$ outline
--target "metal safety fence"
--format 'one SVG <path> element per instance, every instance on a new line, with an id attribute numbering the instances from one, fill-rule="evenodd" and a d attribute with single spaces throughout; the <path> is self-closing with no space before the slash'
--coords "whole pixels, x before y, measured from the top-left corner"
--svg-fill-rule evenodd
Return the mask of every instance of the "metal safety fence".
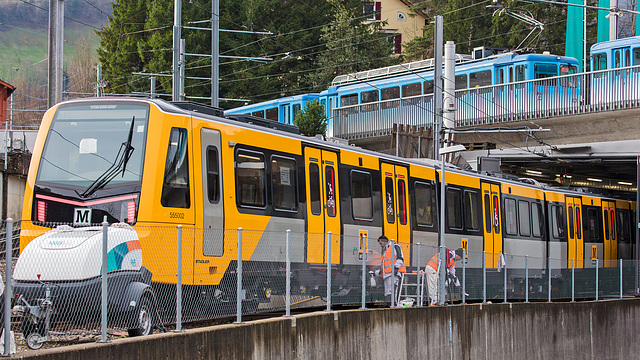
<path id="1" fill-rule="evenodd" d="M 449 257 L 445 249 L 416 243 L 398 242 L 406 270 L 393 266 L 390 276 L 399 282 L 387 282 L 393 289 L 385 289 L 386 271 L 382 265 L 383 253 L 375 238 L 339 234 L 286 231 L 261 231 L 245 229 L 198 229 L 187 226 L 150 226 L 107 223 L 86 227 L 6 221 L 1 230 L 6 249 L 1 255 L 5 264 L 3 321 L 5 328 L 12 327 L 20 344 L 34 349 L 57 339 L 81 341 L 108 341 L 114 337 L 142 335 L 166 331 L 181 331 L 185 325 L 210 324 L 218 318 L 240 323 L 249 314 L 271 313 L 289 316 L 296 310 L 331 310 L 338 306 L 365 308 L 375 306 L 425 306 L 441 303 L 595 300 L 637 296 L 638 261 L 633 260 L 573 260 L 467 251 L 448 269 Z"/>
<path id="2" fill-rule="evenodd" d="M 531 80 L 486 86 L 479 86 L 455 91 L 455 127 L 461 129 L 468 127 L 592 113 L 640 107 L 640 65 L 610 70 L 603 70 Z M 333 136 L 349 140 L 392 135 L 393 124 L 402 124 L 406 126 L 432 127 L 435 119 L 435 107 L 433 94 L 421 95 L 338 107 L 333 110 Z"/>

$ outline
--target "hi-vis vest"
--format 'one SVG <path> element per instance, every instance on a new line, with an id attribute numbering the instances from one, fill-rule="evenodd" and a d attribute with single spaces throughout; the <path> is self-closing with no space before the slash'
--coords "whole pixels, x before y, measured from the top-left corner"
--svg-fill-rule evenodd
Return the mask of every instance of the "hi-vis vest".
<path id="1" fill-rule="evenodd" d="M 427 265 L 428 266 L 432 267 L 436 272 L 438 271 L 438 267 L 440 256 L 439 252 L 437 254 L 433 256 L 430 260 Z M 448 258 L 447 269 L 450 269 L 455 266 L 455 262 L 453 258 L 454 257 L 447 256 Z"/>
<path id="2" fill-rule="evenodd" d="M 393 255 L 393 246 L 395 246 L 395 244 L 391 244 L 391 245 L 387 247 L 387 248 L 383 254 L 382 261 L 382 267 L 383 273 L 391 273 L 392 271 L 392 267 L 394 262 Z M 398 273 L 405 273 L 407 268 L 403 265 L 398 269 Z"/>

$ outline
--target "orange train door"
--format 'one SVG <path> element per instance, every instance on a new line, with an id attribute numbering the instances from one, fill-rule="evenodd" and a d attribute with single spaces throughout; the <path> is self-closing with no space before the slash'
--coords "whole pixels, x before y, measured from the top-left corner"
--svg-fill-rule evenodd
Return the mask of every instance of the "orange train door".
<path id="1" fill-rule="evenodd" d="M 383 204 L 384 208 L 383 233 L 387 238 L 391 239 L 400 244 L 403 250 L 404 260 L 404 264 L 410 264 L 410 249 L 411 233 L 409 217 L 408 192 L 408 172 L 407 168 L 386 163 L 381 163 L 382 187 L 382 193 L 384 197 Z"/>
<path id="2" fill-rule="evenodd" d="M 486 253 L 486 268 L 496 268 L 498 263 L 499 255 L 502 253 L 503 245 L 501 219 L 500 192 L 500 185 L 482 182 L 481 186 L 482 190 L 482 194 L 485 224 L 484 229 L 484 250 Z"/>
<path id="3" fill-rule="evenodd" d="M 602 201 L 602 213 L 604 225 L 603 227 L 604 233 L 604 255 L 603 253 L 604 266 L 608 267 L 612 266 L 616 266 L 617 250 L 616 224 L 615 209 L 615 201 Z"/>
<path id="4" fill-rule="evenodd" d="M 567 237 L 568 245 L 567 243 L 568 267 L 571 268 L 572 264 L 572 259 L 575 259 L 575 268 L 583 268 L 584 252 L 584 246 L 581 203 L 581 198 L 577 197 L 566 197 L 565 201 L 567 217 L 567 228 L 568 232 Z"/>
<path id="5" fill-rule="evenodd" d="M 332 232 L 331 257 L 331 263 L 335 264 L 340 262 L 340 245 L 341 233 L 338 180 L 337 172 L 338 156 L 336 152 L 306 147 L 305 152 L 305 160 L 307 211 L 307 238 L 306 255 L 308 263 L 326 263 L 328 259 L 326 256 L 328 232 Z"/>

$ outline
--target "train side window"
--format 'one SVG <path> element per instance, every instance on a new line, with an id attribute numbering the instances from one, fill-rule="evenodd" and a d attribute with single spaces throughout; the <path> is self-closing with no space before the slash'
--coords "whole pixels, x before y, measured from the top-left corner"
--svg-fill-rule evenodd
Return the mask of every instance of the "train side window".
<path id="1" fill-rule="evenodd" d="M 370 91 L 362 92 L 360 98 L 362 104 L 377 102 L 379 101 L 379 94 L 378 90 L 374 90 Z M 374 111 L 378 110 L 378 108 L 377 104 L 371 104 L 367 105 L 362 105 L 361 110 L 365 112 Z"/>
<path id="2" fill-rule="evenodd" d="M 560 65 L 560 75 L 569 75 L 576 74 L 577 72 L 577 67 L 572 65 Z M 575 77 L 568 77 L 560 79 L 560 86 L 569 87 L 576 87 L 576 82 L 577 78 Z"/>
<path id="3" fill-rule="evenodd" d="M 335 191 L 336 188 L 335 183 L 335 170 L 333 166 L 326 166 L 325 168 L 326 194 L 325 192 L 327 215 L 331 217 L 335 217 L 337 213 L 337 207 Z"/>
<path id="4" fill-rule="evenodd" d="M 451 229 L 462 230 L 463 226 L 462 220 L 461 201 L 461 190 L 453 188 L 449 188 L 446 192 L 447 222 L 447 226 Z"/>
<path id="5" fill-rule="evenodd" d="M 407 208 L 406 187 L 406 183 L 404 179 L 398 179 L 397 183 L 398 199 L 398 215 L 400 224 L 405 225 L 407 222 Z"/>
<path id="6" fill-rule="evenodd" d="M 340 97 L 340 105 L 341 107 L 350 106 L 354 106 L 346 110 L 347 113 L 356 113 L 359 111 L 358 107 L 352 105 L 357 105 L 358 103 L 358 98 L 359 100 L 358 94 L 348 94 L 350 95 L 345 95 Z"/>
<path id="7" fill-rule="evenodd" d="M 576 238 L 578 239 L 582 239 L 582 223 L 581 210 L 579 206 L 576 206 L 575 210 L 576 214 Z"/>
<path id="8" fill-rule="evenodd" d="M 614 50 L 614 68 L 620 68 L 622 64 L 621 63 L 621 55 L 620 50 L 616 50 L 615 52 Z"/>
<path id="9" fill-rule="evenodd" d="M 630 49 L 625 49 L 624 53 L 625 57 L 624 67 L 625 65 L 625 67 L 630 66 L 631 66 L 631 54 Z"/>
<path id="10" fill-rule="evenodd" d="M 640 65 L 640 47 L 636 48 L 635 47 L 632 51 L 632 64 L 633 66 L 637 66 Z M 640 72 L 640 68 L 636 68 L 632 70 L 635 72 Z"/>
<path id="11" fill-rule="evenodd" d="M 518 209 L 519 231 L 520 235 L 528 237 L 531 235 L 531 224 L 530 209 L 529 202 L 520 200 L 518 202 Z"/>
<path id="12" fill-rule="evenodd" d="M 542 221 L 543 217 L 542 208 L 541 204 L 537 203 L 531 203 L 532 227 L 532 236 L 537 237 L 542 237 L 543 233 L 543 227 L 544 225 Z"/>
<path id="13" fill-rule="evenodd" d="M 565 232 L 564 233 L 565 226 L 564 207 L 557 205 L 552 205 L 551 208 L 552 233 L 552 236 L 557 239 L 563 239 Z"/>
<path id="14" fill-rule="evenodd" d="M 320 215 L 322 207 L 321 204 L 321 199 L 320 176 L 320 172 L 318 164 L 313 162 L 309 164 L 309 171 L 310 203 L 310 210 L 313 215 Z"/>
<path id="15" fill-rule="evenodd" d="M 610 211 L 610 215 L 611 233 L 611 240 L 616 240 L 616 221 L 614 213 L 614 211 Z"/>
<path id="16" fill-rule="evenodd" d="M 509 77 L 508 79 L 509 83 L 513 82 L 514 80 L 513 67 L 509 67 Z"/>
<path id="17" fill-rule="evenodd" d="M 275 210 L 284 211 L 298 211 L 297 190 L 297 168 L 296 161 L 292 159 L 273 156 L 271 160 L 272 195 L 272 205 Z"/>
<path id="18" fill-rule="evenodd" d="M 605 240 L 609 240 L 609 233 L 610 229 L 608 215 L 608 210 L 604 210 L 604 238 Z"/>
<path id="19" fill-rule="evenodd" d="M 236 178 L 237 202 L 239 206 L 262 207 L 266 207 L 265 190 L 265 164 L 264 155 L 260 153 L 244 151 L 240 150 L 236 156 Z"/>
<path id="20" fill-rule="evenodd" d="M 491 232 L 490 230 L 492 227 L 492 218 L 493 220 L 491 209 L 491 202 L 489 194 L 485 194 L 484 196 L 485 216 L 485 231 L 487 232 Z"/>
<path id="21" fill-rule="evenodd" d="M 424 82 L 424 94 L 426 95 L 435 93 L 434 92 L 434 80 L 428 80 Z"/>
<path id="22" fill-rule="evenodd" d="M 415 186 L 416 215 L 416 223 L 420 226 L 433 226 L 433 212 L 435 209 L 435 203 L 433 185 L 416 181 Z"/>
<path id="23" fill-rule="evenodd" d="M 574 223 L 573 210 L 573 206 L 568 206 L 568 211 L 567 209 L 568 217 L 568 228 L 569 238 L 572 239 L 574 238 Z"/>
<path id="24" fill-rule="evenodd" d="M 518 235 L 517 218 L 516 199 L 509 199 L 505 199 L 504 210 L 505 218 L 506 222 L 504 227 L 506 234 L 511 235 Z"/>
<path id="25" fill-rule="evenodd" d="M 469 87 L 472 89 L 478 87 L 483 87 L 491 85 L 491 70 L 486 70 L 484 71 L 480 71 L 469 74 Z M 488 88 L 479 90 L 479 93 L 486 93 L 492 90 Z"/>
<path id="26" fill-rule="evenodd" d="M 268 119 L 276 121 L 278 121 L 278 109 L 277 107 L 275 108 L 267 109 L 265 112 L 265 118 Z"/>
<path id="27" fill-rule="evenodd" d="M 591 208 L 587 210 L 587 222 L 586 226 L 589 233 L 589 238 L 590 242 L 600 242 L 600 232 L 601 234 L 599 223 L 600 225 L 599 218 L 599 212 L 595 209 Z"/>
<path id="28" fill-rule="evenodd" d="M 542 63 L 534 63 L 534 79 L 545 79 L 555 77 L 558 75 L 558 70 L 556 64 Z M 556 79 L 550 79 L 548 80 L 543 80 L 537 84 L 547 86 L 556 86 Z"/>
<path id="29" fill-rule="evenodd" d="M 631 239 L 630 227 L 629 212 L 627 211 L 620 211 L 620 209 L 617 213 L 617 220 L 618 238 L 619 242 L 630 243 Z"/>
<path id="30" fill-rule="evenodd" d="M 292 111 L 291 115 L 292 121 L 295 120 L 295 119 L 297 115 L 301 110 L 301 105 L 299 104 L 293 104 L 292 107 Z"/>
<path id="31" fill-rule="evenodd" d="M 391 224 L 395 223 L 395 206 L 393 188 L 393 179 L 390 177 L 385 177 L 385 188 L 386 210 L 386 214 L 387 222 Z"/>
<path id="32" fill-rule="evenodd" d="M 391 101 L 400 97 L 400 89 L 397 85 L 396 87 L 387 88 L 381 90 L 381 100 L 383 101 L 388 100 L 380 105 L 382 109 L 395 108 L 399 106 L 399 101 Z"/>
<path id="33" fill-rule="evenodd" d="M 357 220 L 373 221 L 373 217 L 372 180 L 369 173 L 353 170 L 351 173 L 351 184 L 352 210 L 353 218 Z"/>
<path id="34" fill-rule="evenodd" d="M 218 152 L 217 148 L 213 147 L 208 147 L 207 150 L 207 188 L 208 198 L 211 203 L 218 203 L 220 194 L 219 183 L 219 165 Z"/>
<path id="35" fill-rule="evenodd" d="M 402 88 L 402 95 L 403 99 L 405 97 L 418 96 L 422 94 L 422 90 L 421 85 L 420 83 L 413 83 L 411 84 L 403 85 Z"/>
<path id="36" fill-rule="evenodd" d="M 480 228 L 480 222 L 481 208 L 479 202 L 478 193 L 474 191 L 470 191 L 466 190 L 464 193 L 464 198 L 465 226 L 467 230 L 474 231 L 478 231 Z"/>
<path id="37" fill-rule="evenodd" d="M 463 75 L 456 75 L 455 78 L 455 90 L 466 89 L 467 87 L 468 82 L 467 81 L 467 75 L 465 74 L 461 74 Z"/>
<path id="38" fill-rule="evenodd" d="M 519 65 L 515 66 L 515 82 L 520 82 L 525 81 L 526 77 L 525 69 L 525 65 Z M 515 89 L 523 89 L 525 85 L 526 84 L 517 84 Z"/>
<path id="39" fill-rule="evenodd" d="M 264 118 L 264 110 L 261 111 L 253 112 L 252 115 L 258 117 Z"/>
<path id="40" fill-rule="evenodd" d="M 188 143 L 187 130 L 182 128 L 174 128 L 171 129 L 166 159 L 162 192 L 161 197 L 161 205 L 165 207 L 186 208 L 190 208 L 190 197 L 188 157 Z"/>

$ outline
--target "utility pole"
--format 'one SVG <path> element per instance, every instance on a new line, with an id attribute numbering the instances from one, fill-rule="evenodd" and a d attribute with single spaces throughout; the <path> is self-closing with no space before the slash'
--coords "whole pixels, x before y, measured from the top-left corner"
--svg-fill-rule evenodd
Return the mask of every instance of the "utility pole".
<path id="1" fill-rule="evenodd" d="M 172 93 L 172 101 L 180 101 L 180 52 L 181 48 L 180 44 L 181 34 L 181 0 L 174 0 L 174 15 L 173 38 L 173 70 Z"/>
<path id="2" fill-rule="evenodd" d="M 219 106 L 219 0 L 212 0 L 212 34 L 211 38 L 212 43 L 211 78 L 211 92 L 212 96 L 211 100 L 211 104 L 214 108 Z"/>
<path id="3" fill-rule="evenodd" d="M 48 100 L 47 107 L 49 108 L 62 101 L 63 85 L 63 42 L 64 20 L 64 0 L 49 0 L 49 28 L 48 32 L 49 36 L 48 47 Z"/>

